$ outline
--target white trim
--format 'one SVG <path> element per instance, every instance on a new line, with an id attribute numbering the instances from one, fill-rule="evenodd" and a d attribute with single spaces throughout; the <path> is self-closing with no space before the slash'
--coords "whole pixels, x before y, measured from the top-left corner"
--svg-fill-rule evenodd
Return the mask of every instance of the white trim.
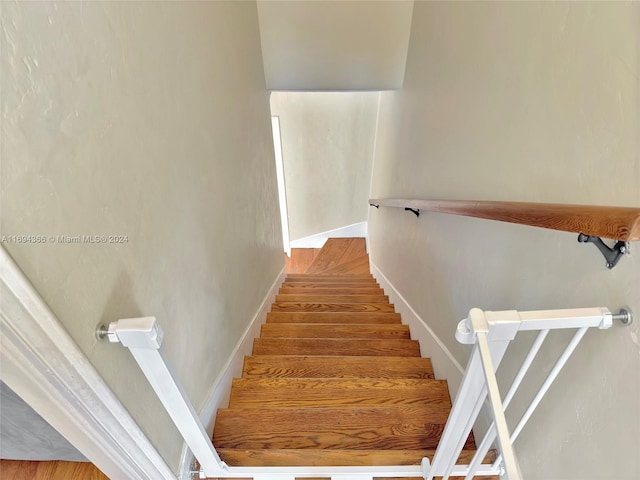
<path id="1" fill-rule="evenodd" d="M 371 198 L 373 195 L 373 186 L 375 170 L 375 163 L 378 139 L 379 126 L 380 122 L 380 115 L 382 96 L 383 92 L 379 92 L 378 97 L 374 139 L 372 156 L 371 165 L 371 170 L 369 190 L 369 194 L 368 198 Z M 366 241 L 366 248 L 367 252 L 370 252 L 368 231 L 367 230 Z M 367 222 L 369 221 L 371 213 L 372 207 L 368 205 L 367 214 Z"/>
<path id="2" fill-rule="evenodd" d="M 271 117 L 275 159 L 277 179 L 280 213 L 284 252 L 285 252 L 289 258 L 291 254 L 290 237 L 288 219 L 288 212 L 286 192 L 286 187 L 283 156 L 279 116 L 272 115 Z"/>
<path id="3" fill-rule="evenodd" d="M 389 297 L 389 301 L 394 304 L 397 312 L 401 314 L 404 323 L 409 325 L 412 338 L 419 341 L 422 355 L 430 357 L 433 363 L 436 378 L 446 379 L 449 387 L 451 398 L 455 398 L 456 394 L 464 373 L 464 369 L 438 336 L 411 306 L 376 265 L 371 260 L 370 265 L 372 273 Z"/>
<path id="4" fill-rule="evenodd" d="M 245 356 L 252 354 L 253 340 L 260 336 L 260 327 L 265 323 L 267 314 L 270 310 L 280 287 L 284 281 L 286 274 L 284 267 L 271 286 L 259 309 L 242 336 L 212 387 L 205 403 L 199 414 L 200 420 L 205 427 L 207 433 L 211 438 L 218 408 L 227 408 L 229 402 L 232 380 L 241 376 Z M 181 479 L 190 480 L 189 471 L 193 456 L 185 445 L 183 449 L 180 467 Z"/>
<path id="5" fill-rule="evenodd" d="M 328 238 L 333 238 L 367 237 L 367 222 L 365 221 L 323 232 L 313 235 L 294 240 L 290 244 L 291 248 L 321 248 Z"/>
<path id="6" fill-rule="evenodd" d="M 86 457 L 111 479 L 135 480 L 176 479 L 175 475 L 102 378 L 85 356 L 6 251 L 0 247 L 0 313 L 1 341 L 0 358 L 2 366 L 1 379 Z"/>
<path id="7" fill-rule="evenodd" d="M 426 474 L 424 468 L 429 466 L 429 460 L 426 456 L 420 465 L 376 466 L 332 466 L 287 467 L 277 466 L 255 467 L 229 467 L 227 471 L 219 475 L 219 479 L 227 479 L 250 478 L 254 480 L 295 480 L 307 478 L 327 478 L 333 480 L 374 480 L 384 478 L 411 478 L 424 479 Z M 489 476 L 499 475 L 500 471 L 499 467 L 488 464 L 481 464 L 476 471 L 476 475 Z M 464 476 L 468 470 L 468 465 L 455 465 L 451 473 L 452 477 Z M 431 469 L 441 477 L 446 472 Z"/>

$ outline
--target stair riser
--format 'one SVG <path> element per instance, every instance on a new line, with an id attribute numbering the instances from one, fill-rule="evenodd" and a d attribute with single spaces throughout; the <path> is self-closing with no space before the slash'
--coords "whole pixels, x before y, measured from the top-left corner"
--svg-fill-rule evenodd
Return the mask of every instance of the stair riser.
<path id="1" fill-rule="evenodd" d="M 385 340 L 323 339 L 295 339 L 259 338 L 254 341 L 253 355 L 313 355 L 336 356 L 370 356 L 403 357 L 420 357 L 420 352 L 419 342 L 410 340 Z"/>
<path id="2" fill-rule="evenodd" d="M 409 339 L 410 335 L 408 326 L 402 325 L 360 325 L 328 324 L 287 324 L 267 323 L 262 326 L 261 333 L 261 338 L 348 338 L 371 339 Z"/>
<path id="3" fill-rule="evenodd" d="M 288 287 L 283 287 L 279 290 L 279 294 L 294 295 L 384 295 L 383 289 L 374 287 L 374 288 L 367 287 L 361 288 L 362 287 L 349 288 L 345 287 L 339 288 L 299 288 L 286 286 Z"/>
<path id="4" fill-rule="evenodd" d="M 394 313 L 394 306 L 391 304 L 381 303 L 377 304 L 363 303 L 311 303 L 289 302 L 280 302 L 272 304 L 272 312 L 360 312 L 365 313 L 369 312 L 376 313 Z"/>
<path id="5" fill-rule="evenodd" d="M 358 289 L 362 288 L 369 289 L 381 289 L 380 285 L 376 282 L 315 282 L 302 281 L 298 282 L 283 282 L 280 288 L 286 289 L 290 288 L 301 289 L 309 289 L 313 290 L 318 289 Z"/>
<path id="6" fill-rule="evenodd" d="M 311 276 L 305 275 L 300 277 L 286 276 L 284 283 L 289 284 L 305 283 L 318 284 L 355 284 L 374 285 L 378 285 L 378 284 L 374 277 L 368 276 Z"/>
<path id="7" fill-rule="evenodd" d="M 395 313 L 370 313 L 344 312 L 340 313 L 320 312 L 271 312 L 267 314 L 267 323 L 326 323 L 349 324 L 401 324 L 401 318 L 399 314 Z"/>
<path id="8" fill-rule="evenodd" d="M 302 303 L 370 303 L 374 304 L 383 303 L 388 303 L 388 297 L 385 295 L 350 295 L 346 294 L 338 295 L 320 295 L 313 293 L 315 294 L 280 294 L 276 295 L 276 302 L 281 303 L 291 302 Z"/>
<path id="9" fill-rule="evenodd" d="M 243 378 L 368 378 L 395 379 L 434 379 L 434 374 L 430 359 L 426 358 L 406 357 L 346 357 L 280 356 L 268 356 L 252 356 L 245 359 L 243 371 Z"/>

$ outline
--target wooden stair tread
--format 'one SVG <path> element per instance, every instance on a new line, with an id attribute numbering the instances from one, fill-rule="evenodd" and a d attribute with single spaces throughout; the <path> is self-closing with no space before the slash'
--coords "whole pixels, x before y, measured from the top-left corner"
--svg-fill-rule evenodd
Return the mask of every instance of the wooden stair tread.
<path id="1" fill-rule="evenodd" d="M 451 404 L 447 384 L 445 380 L 400 379 L 315 379 L 264 378 L 260 379 L 234 379 L 229 409 L 240 408 L 301 407 L 312 408 L 338 406 L 422 405 L 433 404 L 444 405 L 450 408 Z"/>
<path id="2" fill-rule="evenodd" d="M 363 450 L 346 450 L 332 449 L 322 450 L 272 449 L 268 450 L 258 449 L 247 449 L 239 450 L 222 448 L 217 450 L 224 462 L 232 466 L 240 465 L 249 466 L 373 466 L 396 465 L 419 465 L 425 456 L 433 460 L 435 449 L 389 450 L 385 449 Z M 464 449 L 459 456 L 458 463 L 463 464 L 469 464 L 473 458 L 476 450 Z M 496 450 L 490 450 L 483 463 L 493 463 L 496 459 Z"/>
<path id="3" fill-rule="evenodd" d="M 286 269 L 287 273 L 304 273 L 313 260 L 322 249 L 316 248 L 291 248 L 290 257 L 285 256 Z"/>
<path id="4" fill-rule="evenodd" d="M 384 289 L 375 286 L 369 287 L 323 287 L 324 284 L 320 284 L 320 287 L 316 286 L 319 285 L 314 283 L 315 287 L 310 288 L 308 287 L 301 287 L 284 285 L 279 289 L 279 294 L 296 295 L 384 295 Z"/>
<path id="5" fill-rule="evenodd" d="M 322 311 L 329 312 L 383 312 L 394 313 L 394 305 L 386 303 L 322 303 L 300 302 L 277 302 L 272 304 L 272 311 L 289 311 L 293 312 L 297 311 L 318 312 Z"/>
<path id="6" fill-rule="evenodd" d="M 363 324 L 401 324 L 401 319 L 400 314 L 393 312 L 342 312 L 338 313 L 334 312 L 269 312 L 267 315 L 267 323 L 316 323 Z"/>
<path id="7" fill-rule="evenodd" d="M 345 254 L 352 251 L 353 238 L 329 238 L 324 245 L 321 250 L 308 267 L 306 271 L 307 274 L 319 273 L 328 268 L 341 262 Z"/>
<path id="8" fill-rule="evenodd" d="M 341 338 L 337 339 L 331 338 L 312 339 L 306 338 L 259 338 L 254 340 L 253 355 L 314 355 L 337 356 L 377 356 L 420 357 L 420 347 L 418 342 L 414 340 L 398 339 L 349 339 Z"/>
<path id="9" fill-rule="evenodd" d="M 341 258 L 341 262 L 347 261 L 350 259 L 359 257 L 363 255 L 367 255 L 366 246 L 366 242 L 365 238 L 360 238 L 356 237 L 351 239 L 352 240 L 350 245 Z M 366 273 L 370 273 L 368 270 Z"/>
<path id="10" fill-rule="evenodd" d="M 336 264 L 326 268 L 322 273 L 331 275 L 344 273 L 357 274 L 361 273 L 364 274 L 369 273 L 370 267 L 369 257 L 366 254 L 359 257 L 350 259 L 350 260 Z"/>
<path id="11" fill-rule="evenodd" d="M 342 278 L 346 277 L 359 278 L 373 278 L 373 274 L 371 272 L 361 273 L 354 273 L 348 272 L 333 274 L 329 274 L 321 272 L 319 273 L 312 273 L 306 272 L 304 273 L 297 273 L 287 274 L 287 277 L 298 278 L 312 278 L 317 277 L 321 278 L 330 277 Z"/>
<path id="12" fill-rule="evenodd" d="M 333 277 L 316 277 L 312 278 L 308 277 L 293 278 L 287 277 L 283 282 L 282 287 L 294 287 L 301 288 L 305 287 L 318 288 L 336 288 L 343 287 L 347 288 L 354 287 L 381 287 L 375 278 L 363 278 Z"/>
<path id="13" fill-rule="evenodd" d="M 370 275 L 302 275 L 298 276 L 288 275 L 285 279 L 284 283 L 288 284 L 301 283 L 327 283 L 350 284 L 378 284 L 377 280 Z"/>
<path id="14" fill-rule="evenodd" d="M 276 295 L 276 302 L 281 303 L 287 302 L 306 303 L 388 303 L 388 296 L 384 295 L 340 294 L 342 295 L 322 295 L 313 293 L 315 294 L 280 294 Z"/>
<path id="15" fill-rule="evenodd" d="M 352 338 L 371 339 L 380 338 L 403 339 L 410 339 L 409 327 L 407 325 L 395 324 L 329 324 L 307 323 L 264 323 L 261 328 L 261 338 Z"/>
<path id="16" fill-rule="evenodd" d="M 305 291 L 309 290 L 311 292 L 317 289 L 338 289 L 342 290 L 363 289 L 381 289 L 380 285 L 376 282 L 318 282 L 297 281 L 293 282 L 285 282 L 281 285 L 281 289 L 304 289 Z"/>
<path id="17" fill-rule="evenodd" d="M 272 448 L 301 449 L 405 449 L 436 448 L 447 420 L 450 408 L 441 405 L 409 406 L 363 407 L 289 408 L 249 409 L 220 409 L 216 418 L 213 441 L 220 448 L 238 448 L 249 449 Z M 465 445 L 472 449 L 473 440 L 471 435 Z"/>
<path id="18" fill-rule="evenodd" d="M 413 357 L 365 357 L 301 356 L 260 355 L 246 357 L 243 370 L 243 378 L 265 377 L 292 378 L 406 378 L 429 379 L 434 379 L 433 367 L 429 358 Z"/>
<path id="19" fill-rule="evenodd" d="M 381 288 L 378 282 L 361 281 L 359 282 L 323 282 L 301 281 L 286 282 L 286 281 L 281 284 L 281 289 L 304 289 L 305 292 L 318 290 L 333 289 L 347 290 L 358 289 L 381 289 Z"/>
<path id="20" fill-rule="evenodd" d="M 370 272 L 362 273 L 352 273 L 346 272 L 344 273 L 331 274 L 321 273 L 295 273 L 287 274 L 287 278 L 335 278 L 339 279 L 350 278 L 366 278 L 371 279 L 375 277 Z"/>

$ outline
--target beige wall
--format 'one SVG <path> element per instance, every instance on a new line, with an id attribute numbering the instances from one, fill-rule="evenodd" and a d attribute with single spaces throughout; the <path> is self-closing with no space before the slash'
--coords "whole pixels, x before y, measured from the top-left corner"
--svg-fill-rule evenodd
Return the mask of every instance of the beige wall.
<path id="1" fill-rule="evenodd" d="M 382 94 L 372 190 L 373 197 L 396 197 L 509 200 L 640 206 L 640 3 L 561 3 L 415 2 L 404 90 Z M 459 361 L 466 361 L 468 349 L 454 342 L 455 325 L 474 305 L 488 310 L 560 308 L 603 305 L 613 309 L 625 304 L 640 313 L 640 255 L 626 256 L 612 272 L 605 269 L 604 260 L 592 245 L 579 245 L 574 234 L 426 212 L 418 219 L 395 208 L 369 212 L 372 260 L 435 331 Z M 636 443 L 640 433 L 640 321 L 631 327 L 589 332 L 516 445 L 524 475 L 528 480 L 630 480 L 638 478 L 640 466 Z M 549 369 L 561 344 L 553 340 L 535 370 Z M 523 403 L 516 401 L 516 414 Z"/>
<path id="2" fill-rule="evenodd" d="M 402 88 L 409 37 L 413 0 L 339 1 L 312 0 L 298 1 L 268 0 L 258 2 L 259 21 L 267 87 L 272 90 L 297 91 L 354 90 L 378 90 Z"/>
<path id="3" fill-rule="evenodd" d="M 120 244 L 84 244 L 4 245 L 170 465 L 177 468 L 182 441 L 128 352 L 120 346 L 95 342 L 95 325 L 128 316 L 155 315 L 165 332 L 165 350 L 196 409 L 202 408 L 213 382 L 283 266 L 268 94 L 265 88 L 255 2 L 103 2 L 97 3 L 2 2 L 2 195 L 1 228 L 4 235 L 124 235 L 129 240 Z"/>
<path id="4" fill-rule="evenodd" d="M 379 94 L 363 92 L 317 93 L 273 92 L 271 98 L 272 114 L 280 118 L 281 137 L 289 219 L 290 239 L 295 240 L 352 224 L 366 221 Z"/>

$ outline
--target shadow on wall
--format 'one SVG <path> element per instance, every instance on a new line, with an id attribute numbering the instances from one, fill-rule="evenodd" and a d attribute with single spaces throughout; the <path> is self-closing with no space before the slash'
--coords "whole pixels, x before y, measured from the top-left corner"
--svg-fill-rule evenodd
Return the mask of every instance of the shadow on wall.
<path id="1" fill-rule="evenodd" d="M 88 461 L 85 457 L 59 433 L 52 427 L 12 390 L 5 384 L 0 381 L 0 426 L 0 458 L 16 460 L 49 460 Z"/>

